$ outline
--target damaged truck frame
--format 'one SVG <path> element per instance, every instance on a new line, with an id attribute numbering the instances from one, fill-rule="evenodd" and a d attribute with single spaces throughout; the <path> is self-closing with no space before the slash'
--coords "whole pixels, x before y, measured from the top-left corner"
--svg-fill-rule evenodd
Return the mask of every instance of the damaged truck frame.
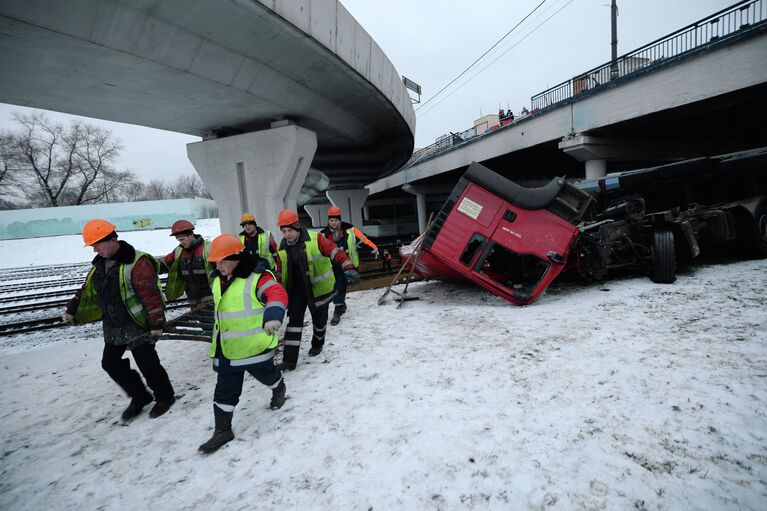
<path id="1" fill-rule="evenodd" d="M 523 305 L 534 302 L 557 277 L 567 270 L 573 270 L 589 280 L 599 280 L 616 268 L 631 268 L 646 272 L 655 283 L 675 282 L 677 266 L 695 258 L 707 247 L 718 245 L 750 257 L 767 257 L 767 148 L 726 155 L 698 158 L 661 166 L 609 175 L 598 180 L 573 183 L 557 177 L 542 188 L 525 188 L 477 163 L 472 163 L 456 185 L 432 224 L 418 240 L 421 249 L 412 271 L 426 278 L 445 278 L 476 283 L 514 304 Z"/>

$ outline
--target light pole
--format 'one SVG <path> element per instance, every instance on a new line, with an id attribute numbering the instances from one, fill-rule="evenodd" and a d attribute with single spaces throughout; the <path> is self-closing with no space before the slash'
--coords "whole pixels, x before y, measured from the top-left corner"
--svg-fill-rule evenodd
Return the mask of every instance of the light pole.
<path id="1" fill-rule="evenodd" d="M 612 0 L 611 5 L 611 61 L 610 80 L 618 78 L 617 50 L 617 16 L 618 12 L 617 5 L 617 0 Z"/>

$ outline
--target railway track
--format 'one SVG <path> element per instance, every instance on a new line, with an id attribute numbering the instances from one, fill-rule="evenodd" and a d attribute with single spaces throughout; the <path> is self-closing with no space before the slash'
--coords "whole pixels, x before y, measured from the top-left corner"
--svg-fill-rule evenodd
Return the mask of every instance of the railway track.
<path id="1" fill-rule="evenodd" d="M 0 286 L 0 295 L 5 293 L 70 286 L 68 288 L 21 295 L 7 296 L 0 296 L 0 303 L 33 302 L 0 307 L 0 317 L 24 313 L 54 309 L 62 309 L 82 284 L 85 274 L 81 277 L 30 283 L 25 286 L 12 285 Z M 51 317 L 0 324 L 0 336 L 9 336 L 34 331 L 66 326 L 58 315 Z M 371 281 L 395 274 L 399 267 L 393 264 L 393 271 L 384 271 L 379 269 L 380 265 L 379 261 L 363 261 L 360 266 L 362 282 L 351 289 L 364 289 L 366 281 Z M 169 303 L 166 308 L 173 309 L 188 306 L 188 300 L 178 300 Z M 39 299 L 63 297 L 59 300 L 48 300 L 41 303 Z M 66 270 L 74 265 L 60 265 L 56 267 Z M 177 332 L 168 332 L 168 335 L 183 333 L 183 327 L 178 327 L 182 329 Z M 86 269 L 91 265 L 75 265 L 82 266 Z M 168 279 L 162 278 L 162 282 Z"/>
<path id="2" fill-rule="evenodd" d="M 67 288 L 55 291 L 22 295 L 0 297 L 0 303 L 10 303 L 23 301 L 38 300 L 45 298 L 62 297 L 71 297 L 80 287 L 74 287 L 72 288 Z"/>
<path id="3" fill-rule="evenodd" d="M 68 326 L 63 321 L 59 315 L 53 317 L 49 317 L 26 321 L 17 322 L 0 325 L 0 337 L 15 335 L 40 330 Z M 188 300 L 181 300 L 172 302 L 167 305 L 166 310 L 175 309 L 188 306 Z"/>
<path id="4" fill-rule="evenodd" d="M 11 280 L 19 280 L 33 278 L 39 278 L 51 276 L 58 276 L 66 274 L 70 274 L 75 272 L 85 274 L 90 267 L 92 263 L 76 263 L 76 264 L 30 267 L 12 268 L 0 270 L 0 280 L 4 281 Z"/>

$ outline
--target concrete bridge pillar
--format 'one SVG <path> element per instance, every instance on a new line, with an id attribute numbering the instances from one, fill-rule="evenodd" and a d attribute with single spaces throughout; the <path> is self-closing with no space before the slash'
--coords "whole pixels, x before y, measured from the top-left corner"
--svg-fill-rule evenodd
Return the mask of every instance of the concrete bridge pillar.
<path id="1" fill-rule="evenodd" d="M 592 159 L 585 161 L 585 176 L 586 180 L 597 179 L 605 176 L 607 172 L 607 159 Z"/>
<path id="2" fill-rule="evenodd" d="M 406 192 L 416 196 L 417 214 L 418 219 L 419 233 L 423 233 L 426 229 L 426 225 L 428 221 L 426 199 L 427 191 L 425 187 L 414 186 L 409 184 L 406 184 L 401 188 Z"/>
<path id="3" fill-rule="evenodd" d="M 327 210 L 332 204 L 328 202 L 315 204 L 304 204 L 303 207 L 312 220 L 312 224 L 315 228 L 320 229 L 327 225 Z"/>
<path id="4" fill-rule="evenodd" d="M 362 210 L 370 191 L 365 188 L 359 188 L 357 189 L 336 189 L 326 191 L 326 195 L 332 203 L 341 209 L 342 213 L 342 220 L 352 224 L 361 229 L 363 225 Z M 326 222 L 326 215 L 323 219 L 323 226 Z M 325 209 L 324 216 L 327 212 Z"/>
<path id="5" fill-rule="evenodd" d="M 218 205 L 222 232 L 240 232 L 239 221 L 242 212 L 249 211 L 255 215 L 257 222 L 262 228 L 271 230 L 278 243 L 281 238 L 276 223 L 278 212 L 284 207 L 296 209 L 298 197 L 316 150 L 317 142 L 315 132 L 293 125 L 285 125 L 265 130 L 187 144 L 188 157 Z"/>

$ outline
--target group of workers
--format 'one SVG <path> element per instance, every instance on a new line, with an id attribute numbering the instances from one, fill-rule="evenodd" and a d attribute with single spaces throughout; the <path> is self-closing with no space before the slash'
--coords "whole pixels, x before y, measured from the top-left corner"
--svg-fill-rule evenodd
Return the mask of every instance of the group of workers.
<path id="1" fill-rule="evenodd" d="M 194 232 L 194 225 L 185 219 L 175 222 L 170 230 L 179 245 L 160 261 L 118 238 L 116 227 L 106 220 L 94 219 L 85 224 L 82 234 L 85 246 L 91 246 L 96 254 L 84 285 L 67 304 L 62 319 L 69 325 L 101 320 L 105 342 L 102 357 L 102 368 L 130 396 L 130 403 L 122 413 L 122 419 L 128 421 L 138 416 L 146 406 L 155 401 L 148 415 L 154 419 L 167 412 L 175 402 L 173 387 L 154 347 L 165 327 L 164 300 L 158 274 L 168 273 L 165 293 L 168 299 L 177 299 L 185 293 L 193 309 L 214 306 L 213 336 L 209 353 L 217 379 L 213 399 L 214 429 L 212 436 L 197 449 L 208 455 L 233 439 L 232 418 L 240 397 L 246 371 L 273 391 L 269 407 L 275 411 L 283 406 L 287 394 L 282 371 L 293 371 L 297 365 L 306 309 L 311 313 L 313 331 L 309 356 L 319 355 L 323 351 L 330 303 L 335 304 L 331 325 L 337 325 L 346 310 L 345 300 L 347 285 L 359 282 L 357 243 L 365 243 L 378 258 L 378 249 L 359 229 L 341 220 L 341 210 L 333 205 L 328 211 L 328 225 L 319 232 L 302 227 L 296 212 L 285 208 L 278 214 L 278 225 L 283 237 L 278 247 L 271 233 L 260 228 L 251 212 L 242 214 L 240 235 L 222 234 L 210 242 Z M 287 312 L 288 320 L 285 331 L 282 363 L 273 363 L 279 332 Z M 130 350 L 151 394 L 139 374 L 122 355 Z M 391 257 L 387 252 L 383 260 L 388 264 Z"/>

